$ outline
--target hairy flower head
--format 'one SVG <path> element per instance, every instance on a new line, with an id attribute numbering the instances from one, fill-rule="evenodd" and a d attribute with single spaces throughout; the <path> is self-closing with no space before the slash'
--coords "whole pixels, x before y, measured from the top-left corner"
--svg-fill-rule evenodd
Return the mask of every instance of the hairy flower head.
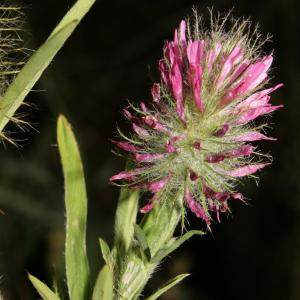
<path id="1" fill-rule="evenodd" d="M 150 191 L 153 195 L 148 203 L 139 210 L 143 213 L 150 211 L 158 201 L 167 201 L 178 191 L 184 191 L 184 204 L 198 217 L 204 220 L 209 227 L 214 214 L 219 222 L 219 213 L 229 211 L 228 200 L 233 199 L 243 200 L 243 195 L 235 190 L 239 178 L 251 175 L 269 164 L 270 159 L 263 161 L 265 156 L 259 153 L 251 143 L 260 140 L 276 140 L 261 133 L 267 124 L 255 124 L 253 121 L 282 107 L 282 105 L 274 106 L 270 104 L 270 93 L 282 86 L 282 83 L 269 88 L 264 88 L 269 78 L 269 72 L 273 59 L 272 55 L 261 55 L 260 48 L 263 43 L 256 29 L 252 35 L 249 20 L 229 20 L 229 16 L 213 18 L 210 28 L 206 30 L 201 27 L 196 14 L 193 26 L 187 21 L 183 20 L 175 31 L 173 40 L 164 42 L 163 57 L 158 63 L 162 82 L 153 84 L 151 91 L 153 101 L 150 105 L 141 102 L 139 107 L 132 107 L 124 110 L 124 115 L 132 123 L 133 134 L 129 136 L 121 135 L 124 140 L 112 142 L 117 146 L 130 154 L 135 167 L 112 176 L 111 181 L 124 180 L 129 185 Z M 226 31 L 229 24 L 230 28 Z"/>

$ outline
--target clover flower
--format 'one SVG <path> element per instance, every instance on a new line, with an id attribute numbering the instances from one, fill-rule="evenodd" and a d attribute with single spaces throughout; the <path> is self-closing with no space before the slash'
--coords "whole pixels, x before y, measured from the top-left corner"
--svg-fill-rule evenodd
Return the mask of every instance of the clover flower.
<path id="1" fill-rule="evenodd" d="M 262 55 L 260 49 L 263 43 L 257 31 L 250 32 L 250 22 L 246 20 L 232 20 L 230 29 L 226 31 L 229 21 L 228 15 L 224 17 L 219 16 L 212 21 L 210 29 L 203 29 L 195 14 L 195 21 L 192 27 L 187 21 L 183 20 L 175 31 L 173 40 L 164 42 L 163 57 L 159 62 L 161 83 L 154 83 L 151 89 L 152 102 L 149 106 L 141 102 L 139 107 L 131 106 L 124 110 L 124 114 L 131 123 L 133 131 L 131 137 L 120 133 L 124 140 L 113 142 L 116 146 L 129 153 L 134 165 L 132 169 L 123 171 L 111 177 L 111 181 L 123 180 L 130 186 L 150 191 L 153 195 L 148 203 L 139 210 L 143 213 L 149 212 L 158 201 L 169 201 L 176 192 L 180 190 L 184 192 L 184 205 L 209 226 L 214 215 L 220 222 L 220 213 L 229 211 L 228 201 L 232 199 L 243 200 L 243 195 L 235 190 L 240 177 L 250 176 L 270 163 L 270 157 L 259 153 L 251 143 L 260 140 L 276 140 L 262 133 L 268 123 L 254 124 L 253 121 L 282 107 L 282 105 L 273 106 L 270 102 L 270 94 L 283 85 L 278 84 L 270 88 L 263 88 L 270 78 L 268 73 L 273 60 L 273 55 Z M 267 161 L 262 160 L 267 157 Z"/>

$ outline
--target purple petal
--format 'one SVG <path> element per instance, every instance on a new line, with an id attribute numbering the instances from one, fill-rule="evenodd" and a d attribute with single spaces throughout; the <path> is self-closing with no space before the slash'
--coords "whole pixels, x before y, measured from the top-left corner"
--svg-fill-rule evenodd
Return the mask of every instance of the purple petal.
<path id="1" fill-rule="evenodd" d="M 150 183 L 147 185 L 149 190 L 153 193 L 157 193 L 163 189 L 168 183 L 170 180 L 172 176 L 170 175 L 167 176 L 160 180 L 155 182 Z"/>
<path id="2" fill-rule="evenodd" d="M 154 116 L 150 115 L 143 117 L 143 119 L 146 125 L 147 125 L 153 129 L 158 131 L 161 132 L 168 132 L 168 131 L 165 126 L 162 125 Z"/>
<path id="3" fill-rule="evenodd" d="M 200 141 L 196 141 L 193 143 L 193 147 L 197 150 L 201 150 L 202 146 L 201 147 L 201 142 Z"/>
<path id="4" fill-rule="evenodd" d="M 131 144 L 127 142 L 120 142 L 112 140 L 111 141 L 111 142 L 121 149 L 125 151 L 131 152 L 135 153 L 135 152 L 139 151 L 139 148 L 134 145 Z"/>
<path id="5" fill-rule="evenodd" d="M 157 196 L 158 195 L 154 195 L 145 206 L 140 209 L 139 211 L 144 214 L 147 213 L 152 210 L 155 205 L 159 199 Z"/>
<path id="6" fill-rule="evenodd" d="M 144 113 L 148 113 L 149 111 L 149 110 L 146 105 L 142 100 L 140 103 L 140 106 L 142 110 Z"/>
<path id="7" fill-rule="evenodd" d="M 225 124 L 219 129 L 218 129 L 214 135 L 218 137 L 223 137 L 227 132 L 230 128 L 231 127 L 227 124 Z"/>
<path id="8" fill-rule="evenodd" d="M 199 218 L 200 218 L 205 221 L 208 226 L 210 225 L 210 219 L 203 208 L 199 203 L 195 201 L 191 193 L 186 189 L 185 194 L 185 198 L 187 205 L 192 212 Z"/>
<path id="9" fill-rule="evenodd" d="M 172 137 L 166 144 L 165 147 L 167 152 L 170 153 L 176 153 L 177 151 L 177 150 L 175 146 L 176 142 L 180 141 L 181 140 L 185 137 L 185 134 L 182 134 L 180 135 Z"/>
<path id="10" fill-rule="evenodd" d="M 199 177 L 194 171 L 190 169 L 189 172 L 189 176 L 191 181 L 196 181 Z"/>
<path id="11" fill-rule="evenodd" d="M 160 99 L 160 84 L 156 83 L 154 83 L 151 89 L 151 91 L 152 97 L 154 102 L 158 103 Z"/>
<path id="12" fill-rule="evenodd" d="M 121 180 L 123 179 L 131 181 L 136 180 L 136 175 L 138 175 L 144 172 L 144 168 L 139 168 L 129 171 L 122 171 L 119 173 L 110 177 L 109 181 Z"/>
<path id="13" fill-rule="evenodd" d="M 206 156 L 205 161 L 209 163 L 218 163 L 224 160 L 227 157 L 223 154 L 212 154 L 214 155 L 210 155 Z"/>

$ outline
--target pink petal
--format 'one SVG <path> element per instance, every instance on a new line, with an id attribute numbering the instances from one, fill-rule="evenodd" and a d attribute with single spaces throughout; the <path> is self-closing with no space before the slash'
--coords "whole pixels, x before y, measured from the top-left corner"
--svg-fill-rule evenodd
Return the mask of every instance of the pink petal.
<path id="1" fill-rule="evenodd" d="M 253 120 L 262 115 L 270 113 L 278 109 L 283 107 L 283 105 L 279 105 L 277 106 L 273 106 L 259 107 L 251 109 L 248 110 L 241 114 L 235 122 L 235 124 L 236 124 L 240 125 L 245 124 Z"/>
<path id="2" fill-rule="evenodd" d="M 226 78 L 232 71 L 235 65 L 241 61 L 243 57 L 242 53 L 243 51 L 241 50 L 243 49 L 238 46 L 236 46 L 228 56 L 225 61 L 217 82 L 217 87 L 220 87 L 224 82 L 224 81 Z"/>
<path id="3" fill-rule="evenodd" d="M 170 87 L 169 74 L 168 70 L 167 69 L 166 65 L 163 59 L 162 59 L 160 60 L 159 61 L 159 69 L 161 76 L 162 79 L 164 83 L 167 87 Z"/>
<path id="4" fill-rule="evenodd" d="M 230 74 L 230 80 L 229 84 L 233 84 L 236 79 L 244 72 L 249 65 L 249 61 L 245 60 L 247 61 L 245 61 L 241 63 L 237 66 L 232 74 L 231 76 Z"/>
<path id="5" fill-rule="evenodd" d="M 151 136 L 150 135 L 147 130 L 139 126 L 134 123 L 132 123 L 132 126 L 134 130 L 138 135 L 138 136 L 143 139 L 147 139 Z"/>
<path id="6" fill-rule="evenodd" d="M 206 156 L 205 161 L 209 163 L 218 163 L 222 161 L 226 158 L 226 156 L 222 154 L 212 154 L 214 155 L 210 155 Z"/>
<path id="7" fill-rule="evenodd" d="M 149 190 L 153 193 L 157 193 L 163 189 L 169 182 L 172 176 L 170 175 L 167 176 L 160 180 L 155 182 L 150 183 L 147 185 Z"/>
<path id="8" fill-rule="evenodd" d="M 253 132 L 248 132 L 241 135 L 230 137 L 229 136 L 230 140 L 237 142 L 246 142 L 262 140 L 276 140 L 275 138 L 269 137 L 266 136 L 259 132 L 255 132 L 255 131 Z"/>
<path id="9" fill-rule="evenodd" d="M 156 83 L 154 83 L 151 89 L 151 91 L 152 97 L 154 102 L 158 103 L 160 99 L 160 84 Z"/>
<path id="10" fill-rule="evenodd" d="M 252 154 L 255 148 L 254 146 L 250 145 L 242 145 L 242 146 L 236 149 L 230 151 L 226 153 L 226 156 L 231 157 L 233 157 L 248 156 Z"/>
<path id="11" fill-rule="evenodd" d="M 136 175 L 138 175 L 144 172 L 144 168 L 139 168 L 129 171 L 122 171 L 119 173 L 110 177 L 109 181 L 121 180 L 123 179 L 131 181 L 136 180 Z"/>
<path id="12" fill-rule="evenodd" d="M 180 24 L 179 33 L 179 39 L 180 43 L 184 43 L 186 42 L 186 38 L 185 34 L 186 30 L 186 24 L 185 20 L 182 20 Z"/>
<path id="13" fill-rule="evenodd" d="M 185 194 L 185 198 L 187 205 L 192 212 L 199 218 L 200 218 L 205 221 L 208 226 L 210 225 L 210 219 L 203 208 L 199 203 L 195 201 L 191 193 L 186 189 Z"/>
<path id="14" fill-rule="evenodd" d="M 231 197 L 234 199 L 236 199 L 244 202 L 244 196 L 240 193 L 231 193 Z"/>
<path id="15" fill-rule="evenodd" d="M 177 113 L 181 120 L 185 121 L 184 112 L 183 98 L 182 79 L 181 72 L 178 63 L 174 63 L 171 70 L 170 79 L 171 84 L 174 97 L 175 97 L 176 103 L 176 109 Z"/>
<path id="16" fill-rule="evenodd" d="M 180 141 L 181 140 L 185 137 L 185 134 L 182 134 L 180 135 L 172 137 L 166 144 L 165 147 L 167 152 L 170 153 L 176 153 L 177 151 L 177 150 L 175 146 L 176 142 Z"/>
<path id="17" fill-rule="evenodd" d="M 233 177 L 241 177 L 253 174 L 257 171 L 263 168 L 268 165 L 269 165 L 269 163 L 266 163 L 262 164 L 252 165 L 248 165 L 232 170 L 225 170 L 217 168 L 214 170 L 221 174 Z"/>
<path id="18" fill-rule="evenodd" d="M 218 137 L 223 137 L 227 132 L 230 128 L 231 127 L 227 124 L 226 124 L 222 125 L 222 126 L 219 130 L 218 129 L 214 135 Z"/>
<path id="19" fill-rule="evenodd" d="M 147 125 L 153 129 L 158 131 L 161 132 L 168 132 L 168 131 L 165 126 L 160 123 L 154 116 L 150 115 L 143 117 L 143 119 L 146 125 Z"/>
<path id="20" fill-rule="evenodd" d="M 208 52 L 208 57 L 207 62 L 208 72 L 212 72 L 211 71 L 213 67 L 213 65 L 220 52 L 222 48 L 222 47 L 220 43 L 216 43 L 216 44 L 213 49 Z"/>
<path id="21" fill-rule="evenodd" d="M 140 209 L 139 211 L 144 214 L 147 213 L 152 210 L 155 205 L 158 201 L 159 199 L 157 195 L 154 195 L 145 206 Z"/>
<path id="22" fill-rule="evenodd" d="M 201 93 L 202 79 L 202 70 L 200 65 L 195 65 L 192 69 L 192 81 L 194 98 L 196 106 L 200 111 L 203 111 L 204 105 L 202 99 Z"/>
<path id="23" fill-rule="evenodd" d="M 203 40 L 191 41 L 191 39 L 188 43 L 187 48 L 187 57 L 190 65 L 201 65 L 202 63 L 203 56 L 204 52 L 205 41 Z"/>
<path id="24" fill-rule="evenodd" d="M 123 113 L 126 118 L 130 121 L 135 122 L 139 122 L 139 118 L 136 117 L 131 114 L 132 113 L 127 110 L 128 109 L 123 109 Z"/>
<path id="25" fill-rule="evenodd" d="M 182 20 L 179 27 L 179 30 L 176 29 L 174 35 L 174 42 L 177 46 L 179 44 L 183 46 L 186 44 L 186 38 L 185 34 L 186 30 L 186 24 L 185 20 Z"/>
<path id="26" fill-rule="evenodd" d="M 140 162 L 145 161 L 150 161 L 148 162 L 155 160 L 161 159 L 164 158 L 164 154 L 147 154 L 135 153 L 134 156 L 135 160 Z"/>
<path id="27" fill-rule="evenodd" d="M 247 68 L 243 74 L 239 84 L 234 87 L 229 93 L 227 93 L 220 103 L 220 106 L 223 106 L 229 103 L 233 100 L 250 91 L 256 87 L 261 83 L 267 78 L 267 72 L 271 65 L 273 58 L 271 55 L 264 58 L 263 59 L 252 64 Z"/>
<path id="28" fill-rule="evenodd" d="M 270 96 L 267 95 L 274 91 L 283 86 L 283 84 L 279 84 L 271 88 L 267 89 L 257 92 L 250 96 L 246 99 L 240 103 L 236 106 L 235 113 L 236 113 L 242 110 L 250 108 L 258 108 L 256 107 L 267 105 L 269 101 L 270 97 Z"/>
<path id="29" fill-rule="evenodd" d="M 135 152 L 139 151 L 139 148 L 134 145 L 131 144 L 127 142 L 120 142 L 112 140 L 111 141 L 111 142 L 121 149 L 125 151 L 131 152 L 135 153 Z"/>
<path id="30" fill-rule="evenodd" d="M 140 103 L 140 106 L 141 108 L 144 113 L 148 113 L 149 110 L 146 105 L 142 100 Z"/>

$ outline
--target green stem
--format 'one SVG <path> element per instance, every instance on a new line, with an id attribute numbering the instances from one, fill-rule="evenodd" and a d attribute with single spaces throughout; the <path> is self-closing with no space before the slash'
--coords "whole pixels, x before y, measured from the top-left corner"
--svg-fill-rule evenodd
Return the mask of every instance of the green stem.
<path id="1" fill-rule="evenodd" d="M 181 218 L 181 210 L 183 198 L 183 193 L 181 190 L 172 201 L 172 199 L 164 199 L 164 201 L 159 202 L 151 212 L 144 217 L 140 225 L 145 235 L 151 254 L 151 259 L 149 260 L 139 251 L 135 240 L 131 240 L 131 243 L 126 255 L 116 261 L 117 263 L 116 269 L 118 272 L 117 276 L 118 280 L 115 284 L 115 291 L 116 289 L 115 299 L 120 300 L 133 300 L 137 299 L 160 261 L 152 259 L 159 251 L 166 247 L 172 238 L 175 230 Z M 124 256 L 123 250 L 116 247 L 115 250 L 117 252 L 122 251 Z"/>

